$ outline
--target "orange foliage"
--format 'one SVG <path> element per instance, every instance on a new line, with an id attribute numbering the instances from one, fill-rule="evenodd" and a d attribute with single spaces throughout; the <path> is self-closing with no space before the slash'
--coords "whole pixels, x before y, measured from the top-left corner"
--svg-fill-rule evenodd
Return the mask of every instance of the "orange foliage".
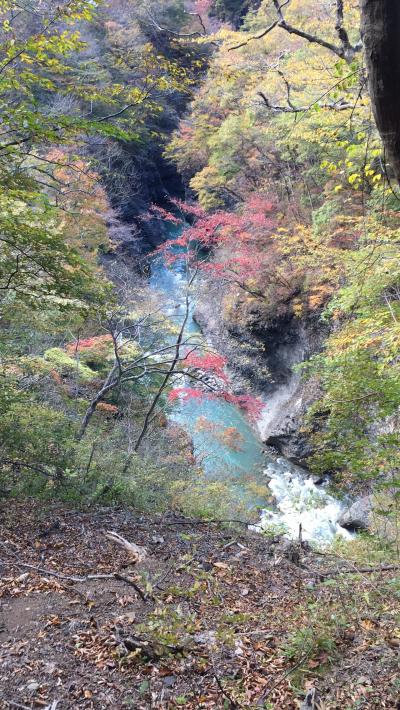
<path id="1" fill-rule="evenodd" d="M 55 383 L 59 385 L 62 385 L 63 383 L 62 377 L 60 375 L 57 371 L 53 369 L 50 373 L 51 376 Z"/>
<path id="2" fill-rule="evenodd" d="M 116 415 L 119 411 L 118 407 L 114 405 L 104 402 L 99 402 L 96 407 L 96 410 L 100 411 L 106 414 Z"/>

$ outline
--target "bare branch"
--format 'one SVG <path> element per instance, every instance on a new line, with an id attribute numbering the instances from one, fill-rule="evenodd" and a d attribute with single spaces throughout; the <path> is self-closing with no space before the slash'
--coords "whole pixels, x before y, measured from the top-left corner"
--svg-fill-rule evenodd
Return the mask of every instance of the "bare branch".
<path id="1" fill-rule="evenodd" d="M 114 113 L 96 119 L 95 118 L 96 122 L 100 122 L 104 121 L 117 117 L 121 115 L 131 108 L 137 105 L 136 103 L 131 103 Z"/>
<path id="2" fill-rule="evenodd" d="M 284 106 L 275 105 L 271 104 L 269 100 L 265 94 L 261 91 L 258 92 L 258 94 L 262 99 L 266 106 L 271 110 L 276 112 L 291 113 L 303 113 L 308 111 L 314 106 L 318 105 L 322 109 L 328 109 L 337 111 L 348 110 L 353 108 L 353 104 L 350 104 L 340 101 L 333 103 L 319 104 L 317 101 L 313 104 L 306 106 L 296 107 L 292 105 Z"/>
<path id="3" fill-rule="evenodd" d="M 84 435 L 86 431 L 88 425 L 96 409 L 97 404 L 99 403 L 106 393 L 115 387 L 118 381 L 118 378 L 115 378 L 115 374 L 118 368 L 118 364 L 115 362 L 107 377 L 103 385 L 91 402 L 85 413 L 79 432 L 77 439 L 80 440 Z"/>
<path id="4" fill-rule="evenodd" d="M 308 42 L 317 44 L 333 52 L 342 58 L 345 58 L 343 47 L 335 45 L 321 38 L 299 29 L 290 24 L 285 21 L 282 11 L 282 6 L 280 5 L 278 0 L 272 0 L 279 19 L 278 26 L 288 32 L 289 34 L 293 34 L 307 40 Z"/>
<path id="5" fill-rule="evenodd" d="M 201 13 L 185 11 L 184 10 L 185 14 L 186 14 L 190 16 L 197 17 L 200 23 L 203 30 L 204 35 L 208 34 L 203 20 L 200 14 Z"/>
<path id="6" fill-rule="evenodd" d="M 44 476 L 49 478 L 53 478 L 54 476 L 42 466 L 25 462 L 19 460 L 5 459 L 0 459 L 0 465 L 12 466 L 13 469 L 18 471 L 19 469 L 23 468 L 36 473 L 39 473 Z M 56 476 L 60 478 L 60 472 L 57 472 Z"/>
<path id="7" fill-rule="evenodd" d="M 276 20 L 260 34 L 251 37 L 237 45 L 230 47 L 228 51 L 232 51 L 240 48 L 247 45 L 252 41 L 261 39 L 271 32 L 279 23 L 278 20 Z"/>
<path id="8" fill-rule="evenodd" d="M 205 32 L 196 31 L 188 33 L 180 33 L 164 27 L 160 26 L 152 14 L 147 10 L 146 14 L 150 22 L 148 23 L 160 32 L 164 32 L 172 35 L 176 37 L 187 39 L 204 36 Z"/>
<path id="9" fill-rule="evenodd" d="M 177 365 L 180 359 L 180 351 L 183 341 L 184 332 L 187 324 L 190 312 L 189 289 L 195 277 L 195 274 L 189 281 L 185 297 L 185 313 L 175 345 L 175 356 L 167 372 L 166 373 L 160 386 L 145 417 L 142 429 L 134 447 L 134 452 L 137 452 L 145 436 L 153 413 L 158 402 L 170 379 L 174 373 Z M 129 465 L 129 458 L 125 465 L 125 470 Z"/>
<path id="10" fill-rule="evenodd" d="M 320 101 L 329 95 L 331 91 L 348 79 L 358 73 L 358 69 L 341 78 L 341 79 L 333 85 L 317 99 L 308 106 L 296 107 L 291 103 L 287 106 L 273 105 L 263 91 L 259 91 L 257 92 L 267 107 L 273 111 L 289 113 L 303 113 L 308 111 L 317 105 L 322 108 L 339 111 L 352 109 L 352 112 L 361 96 L 363 88 L 365 84 L 365 80 L 362 81 L 358 95 L 355 104 L 350 104 L 341 99 L 335 102 L 327 103 L 320 103 Z M 286 83 L 288 92 L 290 92 L 291 88 L 281 72 L 279 72 Z"/>
<path id="11" fill-rule="evenodd" d="M 332 52 L 349 63 L 353 60 L 355 54 L 361 50 L 362 46 L 361 41 L 355 45 L 350 44 L 349 36 L 344 26 L 343 4 L 343 0 L 336 0 L 336 21 L 335 28 L 341 44 L 337 45 L 322 38 L 295 27 L 286 21 L 283 12 L 283 8 L 291 2 L 288 0 L 281 5 L 279 0 L 272 0 L 278 18 L 262 32 L 258 35 L 253 36 L 228 50 L 231 51 L 246 46 L 249 42 L 263 38 L 268 34 L 276 27 L 280 27 L 290 34 L 293 34 L 306 40 L 310 43 L 317 44 Z"/>

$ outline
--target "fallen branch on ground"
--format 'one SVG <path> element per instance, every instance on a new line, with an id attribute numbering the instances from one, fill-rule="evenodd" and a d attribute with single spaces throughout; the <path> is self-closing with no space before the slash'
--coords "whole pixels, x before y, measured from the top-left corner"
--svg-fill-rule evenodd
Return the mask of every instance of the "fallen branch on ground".
<path id="1" fill-rule="evenodd" d="M 400 569 L 400 565 L 388 564 L 372 567 L 348 568 L 344 568 L 333 570 L 327 570 L 315 571 L 321 578 L 337 576 L 341 574 L 368 574 L 370 573 L 387 571 L 398 570 Z"/>
<path id="2" fill-rule="evenodd" d="M 114 573 L 114 578 L 118 580 L 122 581 L 132 586 L 142 599 L 144 602 L 150 599 L 154 601 L 155 597 L 150 593 L 143 592 L 143 590 L 138 586 L 136 582 L 132 577 L 123 575 L 119 573 Z"/>
<path id="3" fill-rule="evenodd" d="M 139 563 L 143 561 L 147 556 L 147 550 L 143 547 L 130 542 L 117 533 L 113 531 L 106 531 L 105 534 L 106 538 L 124 548 L 128 554 L 132 563 Z"/>
<path id="4" fill-rule="evenodd" d="M 310 650 L 303 654 L 299 660 L 284 673 L 280 677 L 277 682 L 270 687 L 271 688 L 266 688 L 258 700 L 257 703 L 258 706 L 263 706 L 268 697 L 279 687 L 284 680 L 302 665 L 304 661 L 308 659 L 310 655 Z"/>
<path id="5" fill-rule="evenodd" d="M 153 594 L 146 594 L 132 578 L 121 574 L 117 572 L 106 574 L 94 574 L 83 576 L 70 576 L 23 562 L 16 558 L 14 564 L 34 571 L 43 576 L 52 576 L 62 580 L 77 583 L 83 583 L 89 581 L 113 579 L 116 579 L 132 586 L 142 599 L 143 601 L 154 600 Z M 11 561 L 0 560 L 0 563 L 5 565 Z"/>
<path id="6" fill-rule="evenodd" d="M 223 697 L 228 701 L 230 710 L 235 710 L 242 707 L 242 706 L 237 703 L 226 690 L 223 685 L 220 679 L 217 675 L 218 674 L 214 673 L 214 678 Z"/>
<path id="7" fill-rule="evenodd" d="M 175 645 L 166 643 L 159 640 L 149 640 L 148 638 L 136 635 L 132 635 L 125 637 L 121 636 L 117 631 L 116 638 L 119 643 L 124 646 L 127 652 L 132 652 L 139 651 L 148 657 L 152 660 L 157 660 L 166 654 L 159 648 L 176 653 L 183 653 L 187 652 L 196 653 L 196 649 L 183 645 Z"/>
<path id="8" fill-rule="evenodd" d="M 247 527 L 251 526 L 256 528 L 257 527 L 262 527 L 255 523 L 250 521 L 246 521 L 235 519 L 212 519 L 206 520 L 186 518 L 182 518 L 172 521 L 162 521 L 162 525 L 171 525 L 180 524 L 197 525 L 220 524 L 238 524 L 243 525 Z"/>

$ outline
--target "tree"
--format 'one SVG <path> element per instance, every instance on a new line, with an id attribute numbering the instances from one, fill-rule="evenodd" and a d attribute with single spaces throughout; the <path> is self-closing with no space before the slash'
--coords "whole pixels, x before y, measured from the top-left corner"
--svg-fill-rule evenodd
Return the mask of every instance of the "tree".
<path id="1" fill-rule="evenodd" d="M 98 323 L 115 305 L 115 295 L 100 263 L 99 252 L 111 249 L 106 222 L 112 211 L 99 175 L 107 158 L 94 148 L 100 145 L 120 156 L 122 146 L 138 145 L 139 133 L 142 144 L 153 131 L 152 118 L 160 113 L 159 96 L 170 96 L 172 91 L 185 91 L 184 70 L 177 61 L 157 60 L 155 48 L 143 33 L 128 56 L 123 41 L 132 42 L 135 36 L 122 37 L 122 53 L 115 27 L 107 27 L 107 8 L 101 11 L 96 0 L 42 0 L 39 4 L 5 0 L 0 7 L 0 297 L 1 317 L 0 340 L 0 370 L 3 394 L 0 425 L 2 463 L 16 472 L 37 471 L 59 480 L 63 469 L 80 470 L 82 461 L 78 461 L 77 425 L 94 396 L 93 390 L 110 364 L 104 351 L 102 365 L 96 360 L 94 369 L 80 361 L 82 347 L 71 353 L 62 345 L 77 333 L 77 339 L 87 344 L 88 336 L 98 336 Z M 110 41 L 106 57 L 99 57 L 100 26 Z M 106 414 L 114 411 L 113 403 L 99 402 Z M 110 3 L 117 15 L 119 2 Z"/>
<path id="2" fill-rule="evenodd" d="M 398 21 L 400 10 L 393 3 L 363 2 L 365 42 L 370 61 L 381 64 L 370 69 L 371 97 L 379 90 L 382 116 L 376 120 L 387 146 L 385 152 L 373 120 L 360 40 L 360 6 L 355 0 L 320 3 L 315 0 L 268 1 L 247 17 L 242 32 L 219 31 L 220 47 L 213 57 L 208 75 L 168 151 L 188 179 L 206 214 L 192 216 L 182 238 L 187 247 L 197 241 L 207 248 L 208 257 L 201 266 L 211 283 L 225 280 L 221 313 L 230 336 L 238 333 L 238 349 L 246 337 L 254 344 L 254 335 L 259 333 L 266 350 L 276 347 L 275 325 L 297 338 L 303 328 L 320 338 L 324 329 L 332 332 L 315 364 L 309 387 L 319 399 L 312 412 L 310 434 L 317 449 L 311 464 L 319 471 L 336 471 L 338 481 L 355 486 L 388 482 L 390 472 L 396 478 L 399 459 L 392 452 L 398 438 L 396 416 L 399 399 L 398 337 L 399 327 L 399 200 L 386 179 L 385 156 L 395 168 L 400 152 L 396 144 L 400 121 L 392 127 L 398 113 L 397 85 L 391 80 L 399 72 Z M 273 195 L 274 208 L 269 212 L 270 226 L 263 225 L 251 206 Z M 389 115 L 384 114 L 384 96 L 389 100 Z M 381 426 L 382 434 L 373 435 Z"/>
<path id="3" fill-rule="evenodd" d="M 344 4 L 343 0 L 335 0 L 336 15 L 334 28 L 338 43 L 327 39 L 317 34 L 307 31 L 287 20 L 285 16 L 285 8 L 290 5 L 291 0 L 287 0 L 283 2 L 280 0 L 272 0 L 275 18 L 269 26 L 258 35 L 249 38 L 240 44 L 231 49 L 237 49 L 247 44 L 252 41 L 261 39 L 270 33 L 277 27 L 282 29 L 289 34 L 297 36 L 312 44 L 316 44 L 332 52 L 345 61 L 350 64 L 353 60 L 355 56 L 362 48 L 361 42 L 351 43 L 348 32 L 345 26 L 344 13 Z"/>
<path id="4" fill-rule="evenodd" d="M 182 227 L 181 235 L 177 239 L 167 240 L 160 248 L 168 264 L 183 258 L 192 267 L 196 267 L 199 271 L 225 283 L 228 295 L 230 290 L 240 290 L 250 297 L 267 301 L 272 287 L 280 291 L 280 295 L 285 299 L 296 288 L 294 272 L 290 272 L 291 267 L 282 260 L 283 253 L 274 233 L 280 228 L 286 234 L 286 230 L 278 223 L 276 198 L 266 194 L 252 193 L 236 211 L 218 210 L 210 214 L 200 207 L 174 199 L 170 200 L 182 215 L 180 219 L 173 214 L 163 211 L 162 218 L 180 223 Z M 159 208 L 151 208 L 150 213 L 159 216 L 160 212 Z M 186 222 L 187 217 L 191 219 L 191 224 Z"/>
<path id="5" fill-rule="evenodd" d="M 362 33 L 368 72 L 370 92 L 376 123 L 386 150 L 387 157 L 397 181 L 400 182 L 400 95 L 398 89 L 400 81 L 400 7 L 396 0 L 362 0 Z"/>

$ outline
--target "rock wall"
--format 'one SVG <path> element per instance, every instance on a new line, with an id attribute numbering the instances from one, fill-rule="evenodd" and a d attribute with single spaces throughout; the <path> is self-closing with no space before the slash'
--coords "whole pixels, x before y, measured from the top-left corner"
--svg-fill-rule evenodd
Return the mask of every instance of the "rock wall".
<path id="1" fill-rule="evenodd" d="M 264 399 L 266 406 L 259 428 L 262 440 L 294 463 L 305 465 L 307 457 L 311 454 L 311 447 L 301 431 L 303 415 L 308 407 L 318 396 L 318 387 L 314 379 L 306 381 L 296 367 L 321 349 L 327 330 L 317 315 L 299 319 L 288 309 L 273 317 L 265 313 L 257 302 L 247 309 L 245 319 L 225 317 L 224 299 L 226 292 L 224 285 L 207 281 L 199 286 L 195 318 L 214 347 L 228 359 L 235 393 L 254 392 Z"/>

